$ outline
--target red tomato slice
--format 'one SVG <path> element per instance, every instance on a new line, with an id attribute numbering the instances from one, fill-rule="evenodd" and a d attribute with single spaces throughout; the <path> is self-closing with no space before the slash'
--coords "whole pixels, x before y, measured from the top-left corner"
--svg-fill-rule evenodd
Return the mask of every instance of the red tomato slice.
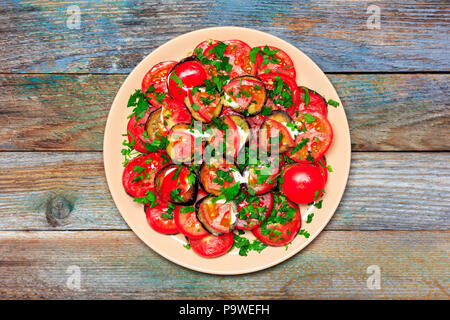
<path id="1" fill-rule="evenodd" d="M 192 207 L 187 207 L 177 206 L 174 212 L 174 216 L 175 222 L 180 232 L 186 236 L 191 239 L 200 239 L 210 234 L 208 232 L 202 225 L 198 220 L 196 216 L 195 209 Z"/>
<path id="2" fill-rule="evenodd" d="M 197 45 L 194 49 L 194 53 L 199 49 L 203 50 L 201 51 L 204 55 L 206 49 L 212 45 L 218 43 L 219 41 L 211 39 L 209 39 L 204 41 L 203 41 Z"/>
<path id="3" fill-rule="evenodd" d="M 263 82 L 255 76 L 241 76 L 236 78 L 235 78 L 225 85 L 223 89 L 225 93 L 223 100 L 223 104 L 245 115 L 251 115 L 258 114 L 262 109 L 266 100 L 266 91 Z"/>
<path id="4" fill-rule="evenodd" d="M 177 226 L 180 232 L 189 238 L 194 239 L 199 239 L 205 236 L 209 235 L 209 233 L 202 225 L 198 220 L 196 215 L 195 206 L 188 209 L 182 209 L 187 207 L 177 206 L 174 212 L 174 219 Z M 205 191 L 199 188 L 197 194 L 196 203 L 208 195 Z"/>
<path id="5" fill-rule="evenodd" d="M 169 207 L 169 203 L 161 199 L 157 199 L 157 203 L 154 207 L 146 206 L 145 211 L 146 209 L 146 215 L 147 221 L 152 228 L 156 231 L 160 233 L 167 234 L 175 234 L 179 232 L 179 231 L 176 225 L 173 217 L 173 213 Z M 166 218 L 171 217 L 173 218 Z"/>
<path id="6" fill-rule="evenodd" d="M 318 166 L 321 172 L 324 179 L 324 183 L 326 184 L 328 176 L 328 172 L 326 160 L 324 156 L 323 156 L 314 164 L 317 166 Z"/>
<path id="7" fill-rule="evenodd" d="M 252 143 L 255 143 L 257 148 L 258 147 L 258 143 L 257 138 L 259 135 L 259 131 L 261 127 L 265 120 L 266 120 L 267 116 L 261 114 L 251 117 L 247 117 L 246 119 L 250 126 L 252 135 Z"/>
<path id="8" fill-rule="evenodd" d="M 256 228 L 263 221 L 270 215 L 273 207 L 273 197 L 272 193 L 268 193 L 264 195 L 257 197 L 249 197 L 242 202 L 237 205 L 238 209 L 239 215 L 244 215 L 248 217 L 258 215 L 260 218 L 252 218 L 242 219 L 238 218 L 236 225 L 236 229 L 245 230 L 251 230 Z M 257 208 L 262 208 L 265 210 L 260 213 Z M 252 200 L 249 203 L 249 198 Z"/>
<path id="9" fill-rule="evenodd" d="M 219 116 L 222 108 L 221 96 L 218 94 L 214 94 L 212 95 L 202 91 L 195 92 L 195 94 L 191 90 L 188 94 L 189 102 L 192 107 L 194 112 L 199 115 L 201 121 L 206 122 L 210 122 L 213 117 Z"/>
<path id="10" fill-rule="evenodd" d="M 288 199 L 298 204 L 306 204 L 315 201 L 321 197 L 325 184 L 325 180 L 320 169 L 317 165 L 294 163 L 286 166 L 282 171 L 283 181 L 280 190 Z"/>
<path id="11" fill-rule="evenodd" d="M 252 189 L 255 195 L 260 195 L 268 192 L 276 186 L 277 182 L 277 176 L 280 172 L 284 164 L 284 157 L 279 157 L 278 165 L 276 165 L 276 155 L 272 155 L 268 160 L 268 165 L 259 164 L 258 166 L 254 165 L 250 165 L 245 169 L 244 176 L 248 173 L 248 181 L 244 189 L 245 193 L 249 193 L 248 189 Z"/>
<path id="12" fill-rule="evenodd" d="M 213 194 L 217 196 L 221 193 L 221 187 L 226 189 L 234 185 L 236 182 L 233 169 L 237 170 L 237 168 L 233 165 L 228 164 L 224 161 L 219 161 L 212 161 L 208 164 L 206 162 L 202 164 L 199 175 L 199 180 L 202 187 L 206 192 Z M 233 179 L 227 178 L 228 182 L 224 179 L 219 179 L 217 173 L 220 170 L 228 173 L 228 175 Z M 221 184 L 216 181 L 220 180 Z"/>
<path id="13" fill-rule="evenodd" d="M 157 64 L 150 69 L 144 77 L 142 81 L 142 92 L 146 95 L 148 100 L 153 106 L 157 107 L 161 107 L 161 102 L 164 97 L 163 94 L 167 95 L 167 77 L 170 71 L 177 63 L 176 61 L 165 61 Z M 152 84 L 155 90 L 151 92 L 147 92 Z"/>
<path id="14" fill-rule="evenodd" d="M 191 91 L 194 86 L 201 85 L 207 78 L 207 74 L 204 67 L 199 61 L 192 60 L 185 60 L 187 61 L 182 61 L 177 65 L 173 69 L 170 73 L 167 84 L 169 93 L 172 98 L 178 101 L 183 102 L 187 94 Z M 190 59 L 190 57 L 186 58 Z"/>
<path id="15" fill-rule="evenodd" d="M 227 134 L 225 138 L 225 130 L 214 127 L 211 128 L 212 132 L 211 137 L 208 141 L 210 145 L 214 147 L 215 149 L 219 148 L 221 144 L 226 143 L 226 154 L 229 154 L 235 158 L 236 158 L 241 146 L 240 145 L 240 137 L 239 132 L 237 126 L 230 116 L 221 117 L 223 123 L 227 125 Z"/>
<path id="16" fill-rule="evenodd" d="M 296 71 L 293 62 L 286 52 L 280 49 L 275 47 L 269 46 L 260 46 L 260 51 L 256 56 L 257 74 L 258 76 L 262 74 L 269 73 L 273 73 L 284 74 L 294 79 L 296 78 Z"/>
<path id="17" fill-rule="evenodd" d="M 275 195 L 275 202 L 274 209 L 269 217 L 258 227 L 252 230 L 253 233 L 257 239 L 266 244 L 274 246 L 282 246 L 287 244 L 292 241 L 300 230 L 301 222 L 301 218 L 299 209 L 297 205 L 289 200 L 285 199 L 279 195 Z"/>
<path id="18" fill-rule="evenodd" d="M 299 87 L 300 95 L 300 104 L 296 107 L 292 107 L 286 110 L 291 117 L 296 121 L 300 119 L 302 113 L 318 113 L 325 117 L 327 116 L 327 103 L 325 99 L 321 95 L 314 91 L 310 89 L 303 87 Z"/>
<path id="19" fill-rule="evenodd" d="M 196 195 L 196 183 L 190 185 L 188 178 L 190 172 L 189 168 L 183 165 L 177 165 L 173 164 L 165 167 L 158 172 L 155 178 L 155 182 L 156 190 L 161 198 L 165 201 L 172 202 L 178 204 L 183 204 L 188 205 L 194 203 Z M 174 196 L 173 191 L 178 191 Z"/>
<path id="20" fill-rule="evenodd" d="M 232 65 L 232 69 L 229 75 L 231 79 L 239 76 L 246 75 L 256 75 L 256 66 L 250 59 L 250 53 L 251 47 L 243 41 L 237 40 L 226 40 L 222 42 L 227 45 L 227 46 L 222 56 L 230 58 L 228 63 Z M 207 58 L 214 59 L 215 55 L 211 50 L 219 43 L 214 43 L 205 49 L 204 54 Z M 210 77 L 216 74 L 217 72 L 215 67 L 210 65 L 205 66 L 205 67 Z"/>
<path id="21" fill-rule="evenodd" d="M 241 114 L 235 111 L 231 108 L 227 106 L 223 106 L 222 109 L 221 115 L 223 116 L 228 115 L 239 115 Z"/>
<path id="22" fill-rule="evenodd" d="M 122 179 L 125 190 L 128 194 L 134 197 L 144 197 L 149 190 L 153 191 L 155 190 L 154 177 L 161 168 L 169 163 L 167 157 L 163 157 L 162 153 L 149 153 L 151 154 L 139 156 L 131 160 L 126 166 L 123 173 Z"/>
<path id="23" fill-rule="evenodd" d="M 329 121 L 319 113 L 309 114 L 309 115 L 316 119 L 313 122 L 309 123 L 302 116 L 301 121 L 305 124 L 307 131 L 302 134 L 298 135 L 295 141 L 295 145 L 298 145 L 305 138 L 309 139 L 306 145 L 297 151 L 295 147 L 287 152 L 287 155 L 293 160 L 298 162 L 309 163 L 317 161 L 320 158 L 328 151 L 333 139 L 333 131 Z"/>
<path id="24" fill-rule="evenodd" d="M 185 123 L 190 123 L 192 118 L 190 113 L 184 104 L 178 101 L 174 100 L 169 97 L 167 97 L 164 102 L 163 106 L 161 110 L 160 133 L 165 137 L 170 129 L 176 124 Z"/>
<path id="25" fill-rule="evenodd" d="M 200 239 L 189 239 L 189 243 L 193 251 L 199 255 L 206 258 L 212 258 L 220 256 L 226 254 L 231 248 L 234 242 L 234 238 L 233 233 L 228 233 L 220 236 L 209 235 Z"/>
<path id="26" fill-rule="evenodd" d="M 172 127 L 167 136 L 168 144 L 166 150 L 171 159 L 176 163 L 191 163 L 195 158 L 195 153 L 198 153 L 199 155 L 203 154 L 203 144 L 199 140 L 197 142 L 193 131 L 192 133 L 189 124 L 180 123 Z"/>
<path id="27" fill-rule="evenodd" d="M 297 108 L 300 102 L 300 92 L 297 86 L 295 79 L 284 74 L 272 73 L 266 73 L 258 76 L 264 83 L 268 96 L 266 102 L 266 106 L 272 107 L 272 110 L 285 110 L 292 107 Z"/>
<path id="28" fill-rule="evenodd" d="M 278 150 L 281 153 L 285 152 L 288 149 L 294 146 L 295 144 L 291 134 L 287 128 L 284 124 L 272 119 L 267 119 L 264 123 L 260 130 L 259 135 L 259 146 L 265 150 L 273 150 L 272 147 L 271 141 L 275 141 L 273 139 L 279 138 L 280 133 L 281 135 L 281 139 L 279 139 L 279 143 Z"/>
<path id="29" fill-rule="evenodd" d="M 138 151 L 144 153 L 150 152 L 145 148 L 145 143 L 151 143 L 152 139 L 150 137 L 146 138 L 144 137 L 144 133 L 146 130 L 146 124 L 149 117 L 153 109 L 148 109 L 142 118 L 140 118 L 137 122 L 134 113 L 128 122 L 127 127 L 127 136 L 130 143 L 134 142 L 133 148 Z"/>

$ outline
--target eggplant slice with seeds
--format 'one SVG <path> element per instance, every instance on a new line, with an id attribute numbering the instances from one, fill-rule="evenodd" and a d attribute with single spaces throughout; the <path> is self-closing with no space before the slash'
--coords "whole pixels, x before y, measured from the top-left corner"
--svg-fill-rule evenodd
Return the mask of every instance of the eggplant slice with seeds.
<path id="1" fill-rule="evenodd" d="M 229 83 L 224 86 L 224 91 L 223 104 L 229 107 L 233 110 L 247 116 L 251 116 L 260 113 L 267 99 L 267 93 L 263 82 L 258 77 L 246 75 L 234 78 Z"/>

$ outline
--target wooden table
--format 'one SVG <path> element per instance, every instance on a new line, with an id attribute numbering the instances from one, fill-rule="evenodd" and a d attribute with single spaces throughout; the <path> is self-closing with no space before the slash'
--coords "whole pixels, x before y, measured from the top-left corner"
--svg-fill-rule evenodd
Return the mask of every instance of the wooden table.
<path id="1" fill-rule="evenodd" d="M 450 126 L 449 81 L 450 61 L 449 21 L 450 5 L 444 1 L 289 1 L 283 0 L 243 1 L 183 0 L 163 1 L 12 1 L 0 0 L 0 298 L 148 298 L 153 299 L 190 298 L 344 299 L 449 299 L 450 156 L 449 149 Z M 144 56 L 169 39 L 195 29 L 219 25 L 245 26 L 269 32 L 292 43 L 314 59 L 327 74 L 343 100 L 350 125 L 353 151 L 350 179 L 342 202 L 330 224 L 310 246 L 286 262 L 265 271 L 243 276 L 215 276 L 202 274 L 179 267 L 156 254 L 139 240 L 123 221 L 110 196 L 105 180 L 101 150 L 105 121 L 114 96 L 127 75 Z M 381 289 L 370 290 L 367 285 L 367 267 L 377 265 L 381 272 Z M 378 5 L 381 14 L 380 29 L 368 29 L 368 5 Z M 72 4 L 80 8 L 80 29 L 73 28 L 76 17 L 66 12 Z M 81 275 L 79 291 L 72 279 L 79 269 Z M 70 7 L 69 13 L 77 12 L 77 7 Z"/>

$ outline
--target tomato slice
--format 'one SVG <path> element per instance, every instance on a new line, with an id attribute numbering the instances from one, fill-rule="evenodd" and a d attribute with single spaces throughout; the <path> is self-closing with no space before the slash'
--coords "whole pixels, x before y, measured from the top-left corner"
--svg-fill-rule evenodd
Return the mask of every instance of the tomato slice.
<path id="1" fill-rule="evenodd" d="M 266 73 L 258 76 L 263 82 L 266 88 L 267 94 L 266 106 L 272 107 L 272 110 L 285 110 L 292 107 L 297 108 L 300 102 L 300 92 L 297 86 L 295 79 L 284 74 L 274 73 Z"/>
<path id="2" fill-rule="evenodd" d="M 173 164 L 165 167 L 158 172 L 155 178 L 156 191 L 163 200 L 178 204 L 189 205 L 194 203 L 197 192 L 197 183 L 195 173 L 192 176 L 190 169 L 183 165 L 177 165 Z M 189 180 L 190 176 L 192 180 Z"/>
<path id="3" fill-rule="evenodd" d="M 320 158 L 328 151 L 333 139 L 333 131 L 329 121 L 319 113 L 315 113 L 311 114 L 303 114 L 299 121 L 302 121 L 306 127 L 306 131 L 296 137 L 295 144 L 296 146 L 287 152 L 287 155 L 294 161 L 306 163 L 316 162 Z M 304 146 L 302 142 L 304 138 L 309 140 Z"/>
<path id="4" fill-rule="evenodd" d="M 258 141 L 259 131 L 262 125 L 267 118 L 267 115 L 258 114 L 258 115 L 251 117 L 247 117 L 246 119 L 249 124 L 251 129 L 252 143 L 254 143 L 256 148 L 258 147 Z"/>
<path id="5" fill-rule="evenodd" d="M 258 75 L 269 73 L 273 73 L 284 74 L 294 79 L 296 78 L 296 71 L 292 60 L 287 53 L 280 49 L 275 47 L 269 46 L 259 46 L 260 49 L 256 56 L 257 74 Z"/>
<path id="6" fill-rule="evenodd" d="M 245 192 L 249 194 L 259 195 L 267 193 L 275 187 L 277 183 L 277 177 L 281 170 L 284 164 L 284 158 L 277 155 L 272 155 L 268 158 L 268 162 L 265 164 L 251 165 L 247 166 L 243 173 L 244 177 L 247 177 L 247 183 L 243 185 Z"/>
<path id="7" fill-rule="evenodd" d="M 146 143 L 151 143 L 153 139 L 144 136 L 146 129 L 146 124 L 148 120 L 150 115 L 153 111 L 149 108 L 141 119 L 137 120 L 134 114 L 133 114 L 128 122 L 127 127 L 127 135 L 129 143 L 134 143 L 133 148 L 138 151 L 144 153 L 149 153 L 145 146 Z"/>
<path id="8" fill-rule="evenodd" d="M 228 57 L 229 61 L 229 64 L 231 64 L 232 68 L 228 75 L 229 75 L 231 79 L 239 76 L 246 75 L 256 75 L 256 66 L 250 59 L 250 53 L 251 47 L 243 41 L 237 40 L 224 40 L 223 43 L 227 45 L 223 53 L 223 57 Z M 215 59 L 216 56 L 214 52 L 212 52 L 213 48 L 222 42 L 217 42 L 212 44 L 204 50 L 203 54 L 210 59 Z M 215 67 L 211 65 L 206 65 L 205 68 L 209 76 L 210 77 L 217 74 L 217 71 Z"/>
<path id="9" fill-rule="evenodd" d="M 294 106 L 286 110 L 291 117 L 296 121 L 300 119 L 303 113 L 318 113 L 325 117 L 327 116 L 327 103 L 324 97 L 319 94 L 313 90 L 309 89 L 305 87 L 299 87 L 300 97 L 300 102 L 297 107 Z"/>
<path id="10" fill-rule="evenodd" d="M 324 183 L 328 182 L 327 181 L 328 175 L 327 163 L 325 157 L 326 156 L 322 156 L 315 164 L 317 166 L 318 166 L 321 172 L 324 179 Z"/>
<path id="11" fill-rule="evenodd" d="M 283 181 L 280 187 L 281 192 L 290 200 L 298 204 L 305 204 L 318 200 L 322 195 L 325 184 L 325 180 L 321 171 L 317 165 L 307 164 L 293 163 L 284 167 L 282 171 Z"/>
<path id="12" fill-rule="evenodd" d="M 158 107 L 162 106 L 162 101 L 167 94 L 167 78 L 170 71 L 177 63 L 176 61 L 165 61 L 157 64 L 151 68 L 143 78 L 141 87 L 144 94 L 146 94 L 148 100 L 153 106 Z M 151 88 L 149 87 L 154 86 Z"/>
<path id="13" fill-rule="evenodd" d="M 282 246 L 287 244 L 292 241 L 300 230 L 301 222 L 301 218 L 299 209 L 297 205 L 284 197 L 284 196 L 275 194 L 274 197 L 275 202 L 274 207 L 270 216 L 256 228 L 252 230 L 253 233 L 257 239 L 266 244 L 273 246 Z"/>
<path id="14" fill-rule="evenodd" d="M 237 205 L 239 214 L 239 217 L 236 223 L 236 229 L 245 230 L 250 230 L 254 229 L 271 214 L 274 202 L 272 193 L 268 193 L 262 196 L 254 197 L 248 197 Z"/>
<path id="15" fill-rule="evenodd" d="M 209 39 L 201 42 L 194 48 L 194 53 L 198 50 L 202 50 L 200 51 L 204 54 L 206 49 L 210 47 L 213 44 L 215 44 L 219 42 L 218 40 Z"/>
<path id="16" fill-rule="evenodd" d="M 247 116 L 259 113 L 262 109 L 266 100 L 266 91 L 263 82 L 255 76 L 240 76 L 232 80 L 223 87 L 224 92 L 223 103 L 234 110 Z"/>
<path id="17" fill-rule="evenodd" d="M 268 118 L 264 123 L 261 128 L 259 134 L 259 146 L 265 150 L 277 150 L 274 144 L 278 139 L 278 152 L 282 153 L 286 151 L 290 148 L 294 146 L 294 140 L 291 134 L 287 128 L 285 123 L 282 123 L 274 119 Z"/>
<path id="18" fill-rule="evenodd" d="M 185 103 L 192 115 L 194 119 L 204 122 L 210 122 L 214 117 L 218 117 L 222 110 L 222 106 L 223 106 L 221 97 L 218 93 L 212 94 L 207 93 L 203 88 L 197 91 L 193 90 L 189 91 L 188 96 L 185 100 Z"/>
<path id="19" fill-rule="evenodd" d="M 220 195 L 222 187 L 226 189 L 232 186 L 236 183 L 235 174 L 234 174 L 237 170 L 236 166 L 233 165 L 221 160 L 217 160 L 211 159 L 210 163 L 204 162 L 201 167 L 199 175 L 199 181 L 203 189 L 207 192 L 213 194 L 217 196 Z"/>
<path id="20" fill-rule="evenodd" d="M 235 158 L 237 157 L 239 152 L 250 139 L 251 135 L 250 127 L 247 121 L 241 115 L 227 115 L 219 118 L 209 127 L 207 140 L 210 146 L 214 148 L 216 157 L 224 152 L 228 156 Z M 225 145 L 225 151 L 222 149 Z"/>
<path id="21" fill-rule="evenodd" d="M 198 220 L 196 214 L 194 207 L 189 207 L 177 206 L 174 212 L 174 219 L 179 231 L 186 236 L 191 239 L 200 239 L 210 234 L 202 225 Z M 206 192 L 199 188 L 197 195 L 196 203 L 208 195 Z"/>
<path id="22" fill-rule="evenodd" d="M 150 154 L 139 156 L 131 160 L 126 166 L 123 173 L 122 180 L 125 190 L 128 194 L 134 197 L 144 197 L 149 190 L 154 191 L 155 187 L 154 180 L 157 173 L 162 167 L 170 163 L 169 159 L 161 153 L 150 153 Z"/>
<path id="23" fill-rule="evenodd" d="M 195 137 L 195 131 L 191 129 L 189 124 L 182 123 L 176 125 L 172 127 L 167 136 L 168 144 L 166 150 L 170 158 L 176 163 L 190 163 L 200 157 L 203 153 L 204 143 Z M 198 157 L 195 155 L 198 154 Z"/>
<path id="24" fill-rule="evenodd" d="M 169 207 L 169 203 L 161 199 L 157 198 L 157 204 L 153 207 L 147 205 L 145 208 L 147 221 L 152 228 L 156 231 L 160 233 L 167 234 L 177 234 L 179 231 L 175 223 L 173 216 L 173 209 Z"/>
<path id="25" fill-rule="evenodd" d="M 191 56 L 184 59 L 177 64 L 169 74 L 167 84 L 169 93 L 172 98 L 178 101 L 183 102 L 188 93 L 196 86 L 203 84 L 207 78 L 207 74 L 204 67 L 198 60 L 195 56 Z"/>
<path id="26" fill-rule="evenodd" d="M 225 153 L 231 155 L 232 157 L 236 157 L 240 147 L 240 141 L 239 132 L 236 124 L 233 120 L 231 116 L 225 116 L 218 119 L 219 121 L 227 129 L 220 128 L 219 129 L 217 125 L 213 125 L 210 127 L 211 131 L 210 135 L 208 139 L 208 143 L 218 151 L 225 143 Z"/>
<path id="27" fill-rule="evenodd" d="M 200 239 L 189 239 L 189 243 L 193 251 L 199 255 L 206 258 L 212 258 L 220 256 L 226 254 L 231 248 L 234 242 L 234 238 L 233 233 L 228 233 L 220 236 L 209 235 Z"/>
<path id="28" fill-rule="evenodd" d="M 162 136 L 166 137 L 168 132 L 174 125 L 182 123 L 190 123 L 192 119 L 190 113 L 184 104 L 184 103 L 178 101 L 167 97 L 164 102 L 161 111 L 160 121 L 159 122 L 160 132 Z"/>

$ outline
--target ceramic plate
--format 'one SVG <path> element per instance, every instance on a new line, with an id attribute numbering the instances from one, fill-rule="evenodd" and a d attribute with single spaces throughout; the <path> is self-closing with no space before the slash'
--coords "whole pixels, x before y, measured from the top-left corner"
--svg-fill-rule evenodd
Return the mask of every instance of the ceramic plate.
<path id="1" fill-rule="evenodd" d="M 107 121 L 104 139 L 104 163 L 108 185 L 114 201 L 123 218 L 140 239 L 159 254 L 173 262 L 190 269 L 211 274 L 242 274 L 258 271 L 278 264 L 298 253 L 316 238 L 332 217 L 343 195 L 349 173 L 351 154 L 351 149 L 349 129 L 343 105 L 328 78 L 312 60 L 297 48 L 275 36 L 255 30 L 237 27 L 218 27 L 194 31 L 180 36 L 162 45 L 147 56 L 128 76 L 115 97 Z M 334 140 L 326 155 L 327 161 L 335 171 L 329 174 L 323 206 L 320 210 L 314 207 L 301 206 L 302 226 L 310 235 L 309 239 L 298 234 L 287 250 L 283 247 L 268 247 L 260 253 L 250 251 L 247 257 L 239 256 L 237 249 L 219 258 L 206 259 L 183 247 L 186 242 L 183 235 L 171 236 L 160 234 L 152 230 L 147 223 L 142 204 L 135 203 L 131 197 L 126 194 L 122 185 L 123 159 L 121 152 L 123 138 L 122 134 L 126 133 L 127 117 L 131 111 L 127 106 L 128 98 L 136 89 L 140 89 L 142 79 L 147 71 L 156 63 L 167 60 L 179 60 L 190 54 L 196 45 L 206 39 L 226 40 L 231 39 L 239 39 L 253 47 L 267 44 L 284 50 L 292 59 L 297 71 L 297 83 L 317 91 L 327 99 L 332 99 L 341 103 L 338 108 L 328 107 L 328 117 L 334 129 Z M 305 224 L 306 217 L 311 210 L 315 213 L 313 222 Z M 247 238 L 254 239 L 253 235 L 247 231 Z"/>

